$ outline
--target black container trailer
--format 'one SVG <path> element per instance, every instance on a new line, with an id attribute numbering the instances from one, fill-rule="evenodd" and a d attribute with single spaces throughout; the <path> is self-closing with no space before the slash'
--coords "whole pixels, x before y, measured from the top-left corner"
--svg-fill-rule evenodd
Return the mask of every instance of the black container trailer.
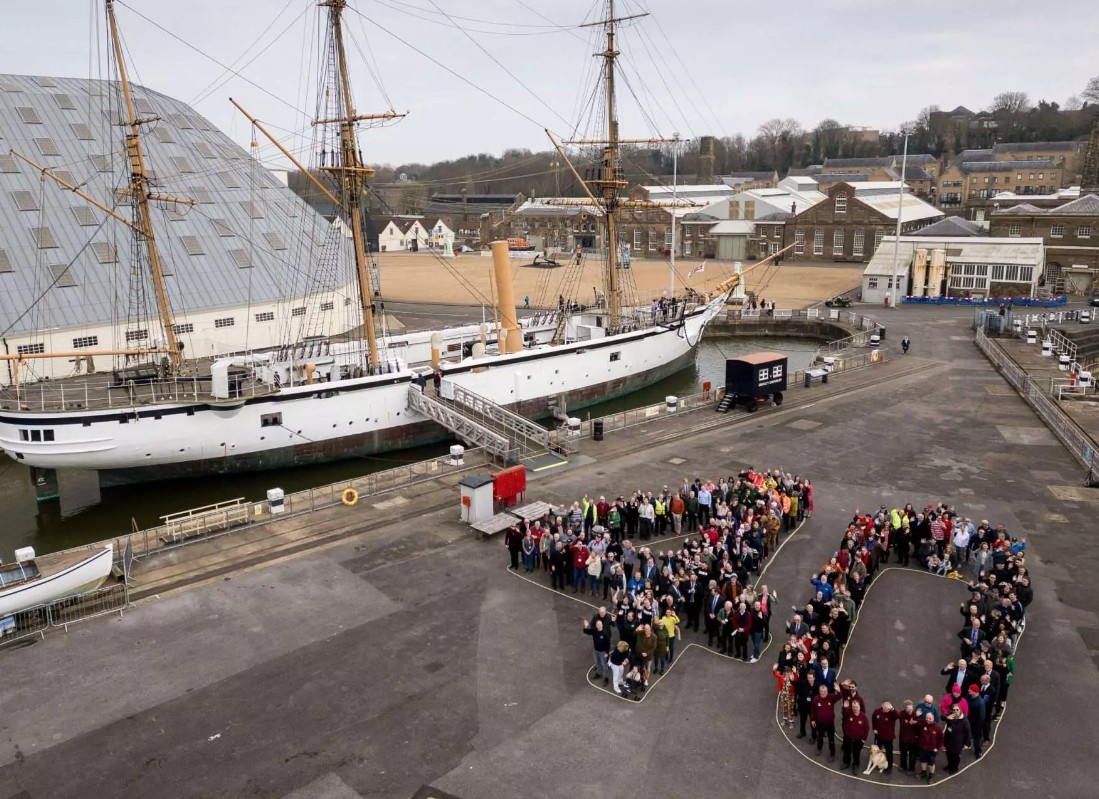
<path id="1" fill-rule="evenodd" d="M 753 412 L 761 405 L 771 402 L 777 406 L 782 404 L 783 392 L 787 389 L 788 357 L 780 353 L 770 352 L 760 352 L 726 360 L 726 375 L 725 396 L 717 409 L 723 412 L 740 404 L 744 406 L 748 412 Z"/>

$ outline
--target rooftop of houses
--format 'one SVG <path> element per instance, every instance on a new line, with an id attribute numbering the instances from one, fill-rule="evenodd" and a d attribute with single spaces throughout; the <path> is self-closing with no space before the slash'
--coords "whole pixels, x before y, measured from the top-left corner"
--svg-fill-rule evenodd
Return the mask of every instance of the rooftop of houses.
<path id="1" fill-rule="evenodd" d="M 1007 172 L 1019 170 L 1048 169 L 1054 169 L 1058 168 L 1053 162 L 1047 159 L 1034 159 L 1028 160 L 982 161 L 965 161 L 958 164 L 960 170 L 965 173 L 998 172 Z"/>
<path id="2" fill-rule="evenodd" d="M 917 231 L 911 232 L 909 236 L 926 237 L 969 237 L 981 235 L 981 229 L 977 224 L 958 216 L 948 216 Z"/>
<path id="3" fill-rule="evenodd" d="M 1047 208 L 1042 208 L 1026 203 L 993 212 L 996 216 L 1013 215 L 1079 216 L 1099 216 L 1099 196 L 1092 194 L 1087 194 L 1063 205 Z"/>
<path id="4" fill-rule="evenodd" d="M 934 238 L 908 234 L 900 237 L 899 241 L 893 236 L 885 236 L 865 270 L 864 276 L 884 276 L 894 274 L 894 240 L 900 255 L 899 270 L 903 275 L 907 270 L 917 249 L 945 249 L 947 263 L 982 263 L 1040 265 L 1044 259 L 1043 238 L 945 236 Z"/>

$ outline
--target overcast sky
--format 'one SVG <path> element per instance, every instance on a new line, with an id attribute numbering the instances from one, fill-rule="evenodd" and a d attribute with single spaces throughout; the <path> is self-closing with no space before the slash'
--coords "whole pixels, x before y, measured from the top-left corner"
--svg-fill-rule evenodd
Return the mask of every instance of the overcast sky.
<path id="1" fill-rule="evenodd" d="M 984 108 L 996 93 L 1012 89 L 1061 103 L 1099 72 L 1099 13 L 1081 13 L 1086 0 L 912 0 L 903 4 L 876 0 L 789 0 L 766 3 L 737 0 L 618 0 L 619 15 L 648 10 L 652 16 L 624 28 L 620 45 L 627 58 L 620 98 L 623 136 L 751 134 L 771 117 L 793 117 L 809 128 L 827 116 L 848 124 L 888 129 L 913 118 L 925 106 Z M 388 102 L 366 68 L 370 57 L 395 110 L 411 112 L 399 125 L 369 133 L 361 143 L 366 161 L 385 163 L 430 162 L 477 152 L 498 153 L 509 147 L 546 149 L 543 126 L 566 134 L 579 118 L 580 96 L 595 70 L 591 30 L 570 27 L 601 14 L 602 0 L 351 0 L 347 26 L 356 105 L 360 113 L 386 109 Z M 139 12 L 187 44 L 183 44 L 124 5 L 116 7 L 136 81 L 193 105 L 243 145 L 250 140 L 249 125 L 227 101 L 233 95 L 258 117 L 288 131 L 308 129 L 307 114 L 314 108 L 319 12 L 313 0 L 129 0 Z M 96 25 L 102 33 L 102 0 L 4 0 L 5 47 L 0 48 L 0 72 L 98 78 Z M 209 90 L 226 72 L 197 49 L 226 65 L 239 64 L 241 75 Z M 640 96 L 650 118 L 644 118 L 632 94 Z M 473 84 L 513 107 L 485 96 Z"/>

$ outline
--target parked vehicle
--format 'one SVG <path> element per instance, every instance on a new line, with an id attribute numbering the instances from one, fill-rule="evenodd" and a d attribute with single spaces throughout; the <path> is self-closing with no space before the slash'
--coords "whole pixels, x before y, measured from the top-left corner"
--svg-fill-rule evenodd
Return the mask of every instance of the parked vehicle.
<path id="1" fill-rule="evenodd" d="M 839 295 L 825 301 L 825 307 L 831 307 L 844 308 L 849 307 L 852 303 L 851 299 L 844 295 Z"/>

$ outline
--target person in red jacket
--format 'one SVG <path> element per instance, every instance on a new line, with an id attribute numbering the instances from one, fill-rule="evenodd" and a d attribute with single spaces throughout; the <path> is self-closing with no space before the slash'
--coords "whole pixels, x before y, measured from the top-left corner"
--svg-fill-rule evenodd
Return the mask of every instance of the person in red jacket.
<path id="1" fill-rule="evenodd" d="M 870 732 L 870 725 L 859 701 L 844 702 L 842 727 L 843 737 L 843 768 L 851 767 L 853 773 L 858 773 L 860 766 L 861 752 Z"/>
<path id="2" fill-rule="evenodd" d="M 827 736 L 829 745 L 829 753 L 828 761 L 833 762 L 835 758 L 835 703 L 841 699 L 839 692 L 829 691 L 827 684 L 821 684 L 817 695 L 813 700 L 810 712 L 810 721 L 817 744 L 817 752 L 818 756 L 822 753 L 825 735 Z"/>
<path id="3" fill-rule="evenodd" d="M 935 765 L 938 752 L 944 748 L 943 730 L 936 721 L 933 713 L 928 712 L 920 726 L 918 736 L 919 760 L 919 776 L 925 779 L 930 783 L 934 776 Z"/>
<path id="4" fill-rule="evenodd" d="M 913 700 L 905 700 L 902 709 L 898 715 L 899 727 L 899 744 L 900 762 L 902 770 L 908 773 L 914 772 L 916 767 L 918 748 L 918 734 L 922 721 L 919 715 L 914 709 Z"/>
<path id="5" fill-rule="evenodd" d="M 890 702 L 886 701 L 872 713 L 872 725 L 876 744 L 885 752 L 888 764 L 884 774 L 892 773 L 894 762 L 894 740 L 896 739 L 897 725 L 899 714 Z"/>

